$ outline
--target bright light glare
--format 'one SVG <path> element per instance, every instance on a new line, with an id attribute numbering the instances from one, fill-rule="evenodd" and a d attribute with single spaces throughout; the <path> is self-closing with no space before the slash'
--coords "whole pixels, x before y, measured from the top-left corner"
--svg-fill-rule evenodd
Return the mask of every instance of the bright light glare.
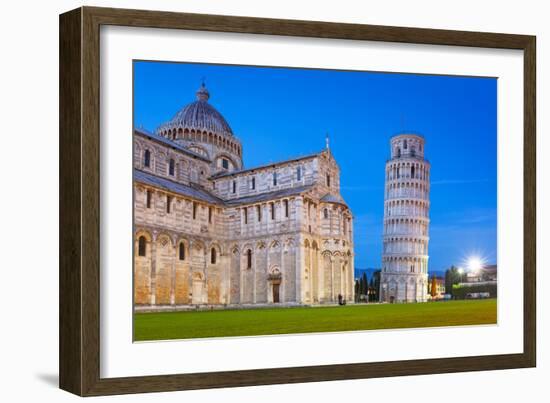
<path id="1" fill-rule="evenodd" d="M 473 256 L 469 258 L 468 261 L 467 265 L 469 270 L 473 272 L 479 271 L 483 266 L 483 263 L 479 257 Z"/>

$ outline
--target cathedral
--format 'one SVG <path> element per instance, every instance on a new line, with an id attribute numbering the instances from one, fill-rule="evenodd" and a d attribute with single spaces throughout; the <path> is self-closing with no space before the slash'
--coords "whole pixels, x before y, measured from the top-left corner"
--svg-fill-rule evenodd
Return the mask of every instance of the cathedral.
<path id="1" fill-rule="evenodd" d="M 336 303 L 341 299 L 354 301 L 354 279 L 353 218 L 349 208 L 340 194 L 340 170 L 328 146 L 316 153 L 278 162 L 250 168 L 243 166 L 243 146 L 221 113 L 211 105 L 209 92 L 203 82 L 196 94 L 196 100 L 182 108 L 171 120 L 160 125 L 154 133 L 136 128 L 133 135 L 134 178 L 134 302 L 136 309 L 186 309 L 199 306 L 307 305 Z"/>

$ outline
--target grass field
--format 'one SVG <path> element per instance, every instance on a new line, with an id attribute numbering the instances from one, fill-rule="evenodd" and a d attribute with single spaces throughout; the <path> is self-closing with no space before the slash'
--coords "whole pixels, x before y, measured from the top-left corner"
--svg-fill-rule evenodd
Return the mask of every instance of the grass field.
<path id="1" fill-rule="evenodd" d="M 238 336 L 322 332 L 448 326 L 483 324 L 495 324 L 497 319 L 497 299 L 487 299 L 415 304 L 382 304 L 317 307 L 203 311 L 189 312 L 139 313 L 134 314 L 134 333 L 135 341 Z"/>

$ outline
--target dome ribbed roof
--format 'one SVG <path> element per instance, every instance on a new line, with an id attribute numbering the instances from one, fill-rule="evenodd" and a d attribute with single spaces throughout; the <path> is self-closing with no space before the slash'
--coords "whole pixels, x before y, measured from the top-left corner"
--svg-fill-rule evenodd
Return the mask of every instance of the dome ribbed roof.
<path id="1" fill-rule="evenodd" d="M 203 82 L 201 86 L 196 92 L 197 100 L 187 105 L 183 108 L 169 121 L 163 124 L 156 130 L 160 135 L 163 130 L 168 129 L 180 128 L 184 129 L 205 131 L 204 130 L 218 134 L 233 135 L 232 130 L 223 116 L 208 102 L 210 95 Z"/>

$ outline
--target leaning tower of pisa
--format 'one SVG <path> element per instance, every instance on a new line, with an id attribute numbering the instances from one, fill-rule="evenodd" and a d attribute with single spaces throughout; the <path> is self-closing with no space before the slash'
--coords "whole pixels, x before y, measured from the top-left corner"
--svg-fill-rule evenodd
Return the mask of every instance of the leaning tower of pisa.
<path id="1" fill-rule="evenodd" d="M 428 264 L 429 220 L 430 164 L 424 157 L 424 137 L 414 134 L 399 134 L 390 139 L 391 157 L 386 163 L 382 265 L 380 284 L 380 302 L 425 302 L 427 298 Z"/>

